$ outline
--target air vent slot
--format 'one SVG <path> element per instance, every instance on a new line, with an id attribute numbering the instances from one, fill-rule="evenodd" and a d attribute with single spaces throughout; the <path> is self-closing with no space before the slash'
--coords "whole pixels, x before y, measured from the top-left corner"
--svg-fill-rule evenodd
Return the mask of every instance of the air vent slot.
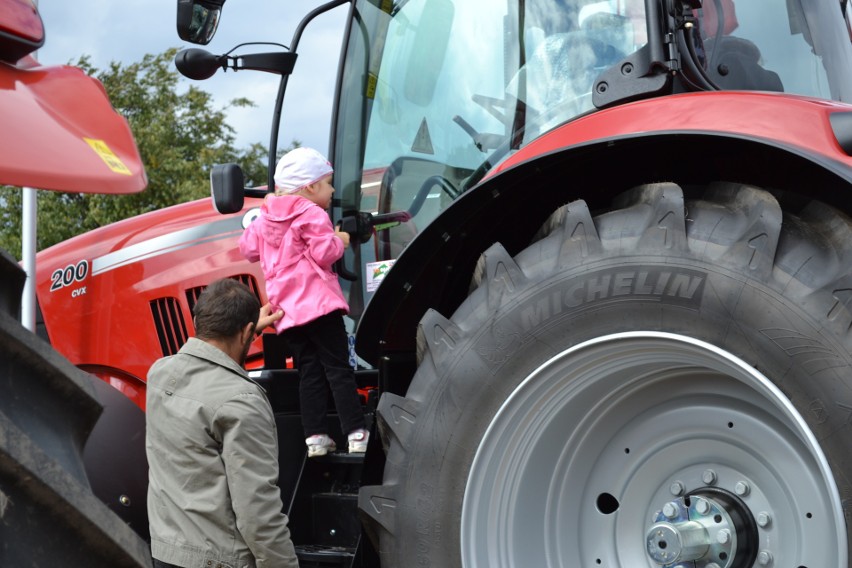
<path id="1" fill-rule="evenodd" d="M 188 337 L 187 328 L 177 298 L 162 298 L 152 301 L 150 304 L 155 325 L 163 354 L 168 355 L 176 354 L 186 341 Z"/>
<path id="2" fill-rule="evenodd" d="M 247 286 L 254 294 L 258 299 L 259 302 L 263 303 L 256 280 L 253 275 L 245 274 L 232 276 L 231 278 L 240 282 Z M 206 287 L 206 285 L 192 288 L 186 291 L 187 303 L 190 309 L 190 313 L 194 314 L 194 308 L 199 296 Z"/>

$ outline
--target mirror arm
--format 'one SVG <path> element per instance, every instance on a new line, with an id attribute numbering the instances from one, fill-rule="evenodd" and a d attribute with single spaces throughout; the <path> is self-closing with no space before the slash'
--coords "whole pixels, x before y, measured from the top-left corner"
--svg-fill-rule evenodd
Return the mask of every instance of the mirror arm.
<path id="1" fill-rule="evenodd" d="M 270 137 L 268 167 L 268 179 L 267 184 L 271 191 L 274 187 L 274 174 L 277 158 L 277 145 L 283 102 L 289 75 L 285 74 L 281 78 L 273 112 L 273 117 Z M 333 0 L 316 8 L 310 12 L 301 20 L 296 29 L 290 45 L 290 52 L 296 55 L 299 42 L 305 27 L 316 17 L 328 11 L 344 4 L 350 3 L 353 0 Z"/>
<path id="2" fill-rule="evenodd" d="M 269 72 L 284 75 L 290 74 L 293 70 L 297 56 L 294 52 L 272 52 L 270 53 L 264 53 L 250 54 L 228 57 L 230 61 L 230 65 L 223 66 L 227 69 L 240 70 L 252 70 Z"/>

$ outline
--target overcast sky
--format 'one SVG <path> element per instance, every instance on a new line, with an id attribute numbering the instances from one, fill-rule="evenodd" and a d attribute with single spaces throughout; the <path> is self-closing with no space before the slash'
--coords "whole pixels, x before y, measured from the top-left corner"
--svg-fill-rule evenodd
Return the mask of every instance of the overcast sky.
<path id="1" fill-rule="evenodd" d="M 145 54 L 159 54 L 171 47 L 195 47 L 180 40 L 175 29 L 176 0 L 37 0 L 46 31 L 46 42 L 36 55 L 42 64 L 63 64 L 76 61 L 81 55 L 90 55 L 93 66 L 104 70 L 113 60 L 126 64 L 140 61 Z M 306 28 L 298 47 L 299 57 L 293 74 L 289 80 L 278 147 L 288 146 L 294 138 L 327 154 L 330 116 L 345 20 L 349 4 L 318 17 Z M 238 44 L 251 41 L 274 42 L 289 45 L 297 24 L 310 11 L 324 2 L 318 0 L 226 0 L 217 34 L 205 48 L 217 55 L 226 52 Z M 216 108 L 224 108 L 230 99 L 246 96 L 257 104 L 254 108 L 228 110 L 227 121 L 237 132 L 237 147 L 245 147 L 256 141 L 268 146 L 273 103 L 278 90 L 278 75 L 252 71 L 219 73 L 214 78 L 204 81 L 181 80 L 213 94 Z M 272 46 L 258 46 L 256 52 L 272 50 Z"/>

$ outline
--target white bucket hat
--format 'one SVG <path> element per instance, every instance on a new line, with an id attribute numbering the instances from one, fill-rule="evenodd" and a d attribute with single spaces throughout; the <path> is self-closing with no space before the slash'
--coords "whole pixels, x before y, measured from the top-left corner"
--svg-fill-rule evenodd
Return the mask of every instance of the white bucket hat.
<path id="1" fill-rule="evenodd" d="M 333 169 L 329 161 L 320 153 L 312 148 L 301 147 L 293 150 L 284 155 L 278 162 L 274 176 L 276 190 L 286 193 L 295 193 L 306 186 L 313 184 L 333 173 Z"/>

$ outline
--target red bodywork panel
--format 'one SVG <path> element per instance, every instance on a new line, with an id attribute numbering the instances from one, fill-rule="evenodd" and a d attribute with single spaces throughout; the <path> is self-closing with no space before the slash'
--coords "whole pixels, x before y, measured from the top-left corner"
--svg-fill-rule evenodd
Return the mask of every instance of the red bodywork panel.
<path id="1" fill-rule="evenodd" d="M 25 57 L 14 66 L 0 62 L 0 122 L 2 129 L 0 140 L 0 184 L 72 192 L 119 194 L 139 192 L 145 188 L 147 181 L 140 157 L 127 121 L 114 110 L 101 83 L 77 68 L 69 66 L 42 67 L 31 57 Z"/>
<path id="2" fill-rule="evenodd" d="M 591 141 L 662 132 L 702 132 L 756 138 L 803 149 L 812 154 L 819 155 L 852 165 L 852 158 L 843 151 L 836 139 L 829 123 L 829 116 L 835 112 L 851 112 L 848 104 L 775 93 L 743 92 L 691 93 L 641 101 L 593 113 L 562 126 L 522 148 L 492 171 L 490 176 L 520 164 L 535 157 Z"/>
<path id="3" fill-rule="evenodd" d="M 158 358 L 175 352 L 188 337 L 194 335 L 190 308 L 202 287 L 219 278 L 237 276 L 256 290 L 263 302 L 266 296 L 259 264 L 246 262 L 237 249 L 237 240 L 244 230 L 242 213 L 224 216 L 214 210 L 211 199 L 207 198 L 128 219 L 79 236 L 42 251 L 37 257 L 38 272 L 36 282 L 38 300 L 51 344 L 74 364 L 98 375 L 129 395 L 140 407 L 144 407 L 144 382 L 149 366 Z M 259 358 L 262 342 L 256 340 L 249 358 Z M 247 199 L 244 212 L 260 205 L 260 199 Z"/>
<path id="4" fill-rule="evenodd" d="M 42 20 L 33 0 L 0 0 L 0 61 L 14 63 L 42 46 L 44 42 L 44 30 Z"/>
<path id="5" fill-rule="evenodd" d="M 33 44 L 41 44 L 44 40 L 44 31 L 42 22 L 33 0 L 0 0 L 0 13 L 4 14 L 0 24 L 0 34 L 5 34 Z"/>

